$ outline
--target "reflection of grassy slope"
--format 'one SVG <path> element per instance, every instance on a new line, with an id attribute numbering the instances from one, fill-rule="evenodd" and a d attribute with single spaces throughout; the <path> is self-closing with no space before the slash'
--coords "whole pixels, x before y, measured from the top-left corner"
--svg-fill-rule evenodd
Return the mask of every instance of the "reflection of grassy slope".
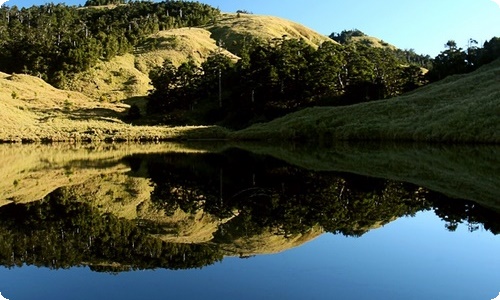
<path id="1" fill-rule="evenodd" d="M 77 145 L 61 144 L 52 146 L 31 144 L 33 145 L 0 145 L 0 205 L 12 202 L 27 202 L 40 199 L 57 188 L 63 186 L 79 184 L 93 177 L 110 173 L 120 173 L 128 171 L 128 167 L 119 161 L 126 155 L 137 153 L 154 153 L 170 151 L 183 152 L 197 152 L 201 150 L 191 150 L 178 144 L 156 144 L 142 145 L 138 144 L 98 145 Z"/>
<path id="2" fill-rule="evenodd" d="M 394 144 L 386 145 L 374 144 L 356 145 L 340 143 L 329 148 L 271 147 L 273 146 L 244 144 L 239 146 L 248 150 L 263 154 L 271 155 L 292 164 L 312 170 L 349 172 L 363 175 L 409 182 L 443 193 L 451 197 L 472 200 L 488 207 L 500 209 L 500 177 L 498 173 L 498 167 L 500 163 L 500 148 L 496 146 L 452 146 L 421 144 Z"/>
<path id="3" fill-rule="evenodd" d="M 294 234 L 286 237 L 282 234 L 278 234 L 272 230 L 268 229 L 257 235 L 251 235 L 237 238 L 227 241 L 220 241 L 218 243 L 225 254 L 229 256 L 247 256 L 264 254 L 279 253 L 302 245 L 314 239 L 324 233 L 324 230 L 318 226 L 316 226 L 307 231 L 308 232 Z"/>
<path id="4" fill-rule="evenodd" d="M 343 107 L 319 107 L 306 109 L 263 124 L 257 124 L 233 134 L 232 138 L 265 140 L 304 139 L 321 140 L 328 142 L 335 140 L 403 140 L 449 142 L 477 142 L 500 143 L 500 59 L 469 74 L 450 77 L 407 94 L 396 98 Z"/>
<path id="5" fill-rule="evenodd" d="M 141 177 L 132 177 L 122 173 L 104 174 L 100 176 L 95 176 L 84 182 L 67 188 L 69 193 L 78 195 L 78 199 L 87 203 L 104 213 L 110 213 L 118 217 L 133 220 L 148 228 L 148 232 L 153 236 L 167 242 L 178 243 L 202 243 L 210 241 L 213 237 L 213 233 L 217 230 L 218 226 L 227 220 L 221 220 L 201 210 L 194 214 L 185 213 L 178 208 L 173 215 L 166 215 L 162 209 L 157 207 L 152 203 L 150 193 L 154 189 L 149 179 Z"/>
<path id="6" fill-rule="evenodd" d="M 280 252 L 300 245 L 318 236 L 324 231 L 320 228 L 314 228 L 303 234 L 295 234 L 285 237 L 281 234 L 276 234 L 273 230 L 267 229 L 263 234 L 240 237 L 225 243 L 213 240 L 215 233 L 219 230 L 219 226 L 231 220 L 235 216 L 224 219 L 220 219 L 200 209 L 195 213 L 187 213 L 178 209 L 171 215 L 166 215 L 164 211 L 153 204 L 150 200 L 151 184 L 148 179 L 139 177 L 130 177 L 124 174 L 109 174 L 94 177 L 81 184 L 65 188 L 70 194 L 77 195 L 78 199 L 87 203 L 104 213 L 110 213 L 115 216 L 135 221 L 143 225 L 151 235 L 166 242 L 188 244 L 197 244 L 209 242 L 213 242 L 223 248 L 226 255 L 249 255 Z"/>
<path id="7" fill-rule="evenodd" d="M 158 209 L 150 200 L 151 184 L 147 178 L 127 176 L 128 167 L 121 163 L 123 156 L 137 153 L 176 152 L 201 152 L 205 150 L 194 150 L 173 144 L 127 145 L 126 144 L 75 146 L 63 144 L 56 147 L 37 145 L 3 145 L 0 149 L 0 156 L 4 159 L 0 165 L 1 182 L 6 184 L 0 187 L 2 193 L 0 199 L 12 198 L 9 201 L 26 202 L 39 199 L 58 187 L 63 187 L 63 193 L 72 196 L 103 214 L 111 214 L 116 217 L 131 220 L 147 229 L 149 234 L 166 242 L 190 244 L 212 242 L 223 247 L 225 255 L 249 255 L 280 252 L 300 245 L 322 234 L 322 229 L 315 227 L 305 232 L 293 234 L 286 237 L 282 234 L 275 235 L 276 229 L 266 228 L 260 234 L 236 235 L 226 241 L 213 240 L 214 234 L 220 229 L 220 224 L 227 224 L 233 231 L 238 229 L 238 223 L 232 224 L 228 222 L 239 217 L 235 211 L 235 217 L 221 220 L 201 210 L 191 215 L 178 210 L 171 216 L 166 216 L 163 210 Z M 378 220 L 358 230 L 367 231 L 391 220 Z M 203 148 L 208 149 L 206 143 Z M 17 181 L 16 185 L 11 181 Z"/>

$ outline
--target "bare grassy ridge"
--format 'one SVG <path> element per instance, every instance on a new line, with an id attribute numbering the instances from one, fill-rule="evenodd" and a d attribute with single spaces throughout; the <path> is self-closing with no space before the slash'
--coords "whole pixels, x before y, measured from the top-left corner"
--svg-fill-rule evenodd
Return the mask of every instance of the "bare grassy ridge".
<path id="1" fill-rule="evenodd" d="M 342 107 L 320 107 L 308 108 L 272 121 L 268 123 L 258 124 L 231 134 L 230 138 L 243 140 L 309 140 L 330 143 L 336 140 L 379 140 L 478 143 L 500 143 L 500 59 L 469 74 L 452 76 L 399 97 Z"/>

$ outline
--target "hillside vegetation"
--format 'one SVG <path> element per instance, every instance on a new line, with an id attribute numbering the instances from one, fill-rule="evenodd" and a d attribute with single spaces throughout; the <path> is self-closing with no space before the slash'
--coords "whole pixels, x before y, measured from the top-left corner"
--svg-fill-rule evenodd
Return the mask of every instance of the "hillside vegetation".
<path id="1" fill-rule="evenodd" d="M 313 140 L 330 143 L 336 140 L 403 140 L 437 142 L 457 142 L 500 143 L 500 59 L 467 75 L 455 75 L 402 96 L 395 98 L 342 107 L 320 107 L 308 108 L 267 123 L 257 124 L 230 135 L 235 139 L 284 140 Z"/>
<path id="2" fill-rule="evenodd" d="M 65 88 L 80 92 L 95 99 L 103 99 L 114 101 L 140 96 L 145 96 L 152 87 L 148 75 L 153 68 L 162 65 L 168 58 L 176 67 L 191 59 L 198 65 L 205 61 L 213 52 L 218 51 L 220 43 L 222 53 L 234 61 L 239 60 L 238 56 L 243 46 L 252 42 L 265 42 L 275 39 L 280 39 L 284 36 L 294 39 L 302 39 L 309 45 L 316 47 L 329 38 L 314 31 L 300 24 L 284 19 L 276 17 L 247 14 L 239 14 L 223 13 L 217 23 L 201 27 L 187 27 L 164 30 L 149 35 L 136 48 L 133 53 L 115 57 L 107 61 L 101 61 L 95 66 L 86 71 L 75 74 Z"/>

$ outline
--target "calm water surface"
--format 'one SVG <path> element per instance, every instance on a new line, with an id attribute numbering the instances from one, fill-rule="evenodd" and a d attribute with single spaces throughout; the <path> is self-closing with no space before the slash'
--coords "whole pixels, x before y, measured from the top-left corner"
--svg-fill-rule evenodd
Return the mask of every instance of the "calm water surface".
<path id="1" fill-rule="evenodd" d="M 224 145 L 157 145 L 130 147 L 121 145 L 93 147 L 1 146 L 0 151 L 4 160 L 0 170 L 3 182 L 0 207 L 0 292 L 8 299 L 343 299 L 492 299 L 500 293 L 500 206 L 499 149 L 494 147 L 456 147 L 352 145 L 326 149 L 272 148 L 250 145 L 235 147 Z"/>

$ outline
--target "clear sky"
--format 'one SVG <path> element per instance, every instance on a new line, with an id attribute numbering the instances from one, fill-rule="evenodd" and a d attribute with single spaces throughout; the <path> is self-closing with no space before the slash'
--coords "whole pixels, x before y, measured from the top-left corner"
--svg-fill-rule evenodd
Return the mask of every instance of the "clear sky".
<path id="1" fill-rule="evenodd" d="M 377 37 L 402 49 L 413 49 L 420 54 L 428 54 L 434 57 L 444 49 L 444 44 L 449 40 L 455 40 L 459 47 L 465 48 L 470 37 L 476 40 L 481 44 L 495 36 L 500 36 L 500 5 L 491 0 L 423 0 L 415 1 L 393 0 L 359 0 L 355 1 L 341 0 L 201 0 L 200 2 L 219 8 L 224 12 L 234 12 L 239 9 L 250 11 L 256 14 L 260 14 L 277 16 L 301 23 L 323 34 L 328 35 L 333 32 L 340 32 L 345 29 L 358 29 L 369 35 Z M 38 0 L 9 0 L 5 5 L 22 7 L 47 3 L 52 1 Z M 68 5 L 84 4 L 86 0 L 69 0 L 64 2 Z"/>

